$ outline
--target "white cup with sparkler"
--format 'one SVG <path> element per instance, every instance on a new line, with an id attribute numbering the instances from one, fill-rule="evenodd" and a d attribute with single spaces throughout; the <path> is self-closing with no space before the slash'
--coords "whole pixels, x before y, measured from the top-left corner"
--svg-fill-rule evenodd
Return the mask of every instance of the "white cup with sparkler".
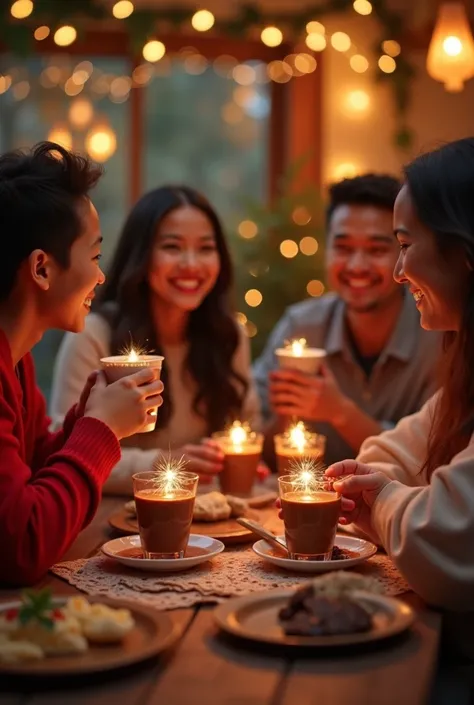
<path id="1" fill-rule="evenodd" d="M 325 349 L 309 347 L 305 338 L 301 338 L 287 342 L 283 348 L 277 348 L 275 351 L 279 364 L 280 368 L 297 370 L 304 373 L 312 375 L 317 375 L 322 363 L 326 357 L 326 353 Z"/>
<path id="2" fill-rule="evenodd" d="M 326 436 L 311 432 L 306 428 L 304 422 L 299 421 L 286 430 L 285 432 L 274 436 L 274 444 L 277 463 L 278 475 L 282 476 L 289 473 L 290 465 L 296 461 L 308 458 L 317 461 L 323 461 L 326 445 Z"/>
<path id="3" fill-rule="evenodd" d="M 153 471 L 138 473 L 132 476 L 134 496 L 140 537 L 144 558 L 159 559 L 183 558 L 188 544 L 199 476 L 184 470 L 185 460 L 161 460 Z"/>
<path id="4" fill-rule="evenodd" d="M 227 430 L 213 434 L 212 438 L 216 441 L 224 454 L 223 470 L 218 475 L 221 491 L 225 494 L 231 494 L 239 496 L 249 496 L 252 491 L 253 485 L 257 476 L 257 470 L 261 457 L 263 446 L 263 434 L 252 431 L 248 425 L 236 420 Z"/>
<path id="5" fill-rule="evenodd" d="M 100 362 L 108 383 L 112 383 L 122 378 L 130 375 L 147 368 L 151 368 L 156 370 L 160 379 L 162 366 L 164 357 L 157 355 L 150 355 L 132 346 L 121 355 L 110 356 L 101 358 Z M 154 419 L 143 428 L 141 432 L 149 432 L 155 429 L 157 417 L 157 407 L 147 412 Z"/>
<path id="6" fill-rule="evenodd" d="M 305 458 L 292 464 L 290 474 L 278 478 L 279 490 L 285 530 L 286 544 L 291 558 L 298 560 L 330 560 L 341 510 L 341 498 L 338 493 L 328 490 L 324 478 L 324 465 L 310 458 Z"/>

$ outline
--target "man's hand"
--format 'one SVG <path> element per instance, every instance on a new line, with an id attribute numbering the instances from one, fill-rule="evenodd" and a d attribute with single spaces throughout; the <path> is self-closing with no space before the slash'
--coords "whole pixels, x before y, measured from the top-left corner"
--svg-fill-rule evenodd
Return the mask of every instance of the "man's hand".
<path id="1" fill-rule="evenodd" d="M 326 422 L 334 425 L 336 421 L 344 412 L 348 399 L 341 391 L 334 376 L 327 365 L 323 365 L 320 370 L 321 376 L 311 376 L 295 370 L 286 369 L 276 370 L 270 373 L 270 401 L 276 414 L 284 416 L 293 416 L 317 422 Z"/>

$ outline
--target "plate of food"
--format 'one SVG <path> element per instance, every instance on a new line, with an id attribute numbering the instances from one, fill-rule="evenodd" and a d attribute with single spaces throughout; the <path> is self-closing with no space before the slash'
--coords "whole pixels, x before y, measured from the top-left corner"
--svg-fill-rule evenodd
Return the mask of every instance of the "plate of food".
<path id="1" fill-rule="evenodd" d="M 190 534 L 188 544 L 183 558 L 157 559 L 148 559 L 144 558 L 139 534 L 114 539 L 103 545 L 101 549 L 103 553 L 112 559 L 129 567 L 146 572 L 175 572 L 187 570 L 211 559 L 223 551 L 225 547 L 221 541 L 205 536 Z"/>
<path id="2" fill-rule="evenodd" d="M 53 597 L 49 589 L 40 591 L 26 590 L 20 599 L 0 604 L 0 674 L 5 674 L 38 677 L 67 676 L 115 670 L 146 660 L 169 647 L 179 635 L 178 625 L 167 614 L 137 605 L 101 597 Z"/>
<path id="3" fill-rule="evenodd" d="M 343 569 L 351 568 L 373 556 L 377 551 L 376 545 L 359 537 L 337 534 L 332 553 L 332 559 L 327 561 L 305 560 L 297 560 L 289 558 L 282 550 L 262 539 L 256 542 L 252 547 L 255 553 L 267 562 L 287 570 L 304 573 L 318 573 Z M 279 536 L 278 539 L 284 542 L 285 536 Z"/>
<path id="4" fill-rule="evenodd" d="M 358 574 L 340 571 L 320 576 L 294 590 L 269 590 L 229 600 L 219 605 L 214 612 L 214 617 L 220 629 L 235 636 L 257 642 L 283 646 L 306 647 L 328 647 L 356 645 L 385 639 L 407 630 L 414 621 L 414 611 L 401 600 L 382 594 L 382 588 L 378 580 Z"/>
<path id="5" fill-rule="evenodd" d="M 213 491 L 196 497 L 191 528 L 192 533 L 208 536 L 223 542 L 225 545 L 249 542 L 255 538 L 255 534 L 249 529 L 239 525 L 236 521 L 237 517 L 245 516 L 259 522 L 263 521 L 258 509 L 273 505 L 277 497 L 275 491 L 246 499 Z M 118 512 L 109 517 L 109 525 L 125 534 L 138 534 L 135 503 L 132 499 Z"/>

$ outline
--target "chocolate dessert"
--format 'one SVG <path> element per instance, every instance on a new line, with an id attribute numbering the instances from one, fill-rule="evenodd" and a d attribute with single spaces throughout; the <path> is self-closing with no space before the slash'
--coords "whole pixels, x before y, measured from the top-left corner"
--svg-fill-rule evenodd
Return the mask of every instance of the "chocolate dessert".
<path id="1" fill-rule="evenodd" d="M 313 583 L 301 588 L 294 593 L 285 607 L 280 610 L 279 619 L 286 635 L 311 636 L 316 636 L 346 634 L 369 631 L 372 626 L 372 618 L 360 603 L 347 596 L 333 597 L 316 594 Z"/>

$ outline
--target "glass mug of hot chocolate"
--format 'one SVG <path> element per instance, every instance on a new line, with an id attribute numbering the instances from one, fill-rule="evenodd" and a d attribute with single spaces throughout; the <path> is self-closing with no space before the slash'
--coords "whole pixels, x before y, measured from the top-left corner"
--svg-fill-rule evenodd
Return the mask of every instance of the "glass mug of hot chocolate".
<path id="1" fill-rule="evenodd" d="M 223 468 L 217 477 L 222 494 L 230 494 L 243 497 L 251 496 L 253 486 L 258 476 L 257 470 L 260 462 L 263 448 L 263 434 L 247 430 L 236 422 L 229 431 L 212 433 L 212 437 L 218 444 L 224 455 Z"/>
<path id="2" fill-rule="evenodd" d="M 176 474 L 171 482 L 161 477 L 159 473 L 149 471 L 138 473 L 132 476 L 134 497 L 136 506 L 137 520 L 144 558 L 151 559 L 158 559 L 183 558 L 187 547 L 193 516 L 194 505 L 199 477 L 193 473 L 183 471 Z"/>
<path id="3" fill-rule="evenodd" d="M 286 543 L 290 558 L 298 560 L 330 560 L 341 510 L 341 497 L 336 491 L 327 491 L 303 485 L 294 475 L 286 475 L 278 478 L 279 492 L 285 530 Z"/>
<path id="4" fill-rule="evenodd" d="M 326 437 L 318 433 L 305 432 L 302 437 L 295 440 L 289 432 L 274 435 L 274 444 L 277 466 L 278 476 L 283 476 L 291 473 L 293 464 L 305 458 L 309 458 L 315 461 L 322 461 L 324 457 L 326 445 Z"/>

